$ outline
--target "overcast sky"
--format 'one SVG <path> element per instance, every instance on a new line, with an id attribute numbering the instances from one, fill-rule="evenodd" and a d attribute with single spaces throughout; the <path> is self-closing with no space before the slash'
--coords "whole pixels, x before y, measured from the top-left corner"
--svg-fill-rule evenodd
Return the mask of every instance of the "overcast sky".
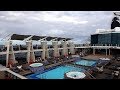
<path id="1" fill-rule="evenodd" d="M 4 37 L 9 34 L 11 33 L 24 34 L 42 35 L 51 36 L 66 37 L 70 38 L 74 38 L 75 41 L 79 43 L 83 43 L 90 35 L 91 34 L 95 33 L 96 29 L 110 29 L 110 28 L 111 19 L 113 18 L 113 14 L 112 11 L 0 11 L 0 37 Z"/>

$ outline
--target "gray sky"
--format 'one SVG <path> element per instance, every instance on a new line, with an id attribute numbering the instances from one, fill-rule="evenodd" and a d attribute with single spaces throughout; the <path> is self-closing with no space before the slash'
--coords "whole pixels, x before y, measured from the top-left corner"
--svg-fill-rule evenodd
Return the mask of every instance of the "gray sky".
<path id="1" fill-rule="evenodd" d="M 95 33 L 96 29 L 110 29 L 110 27 L 111 19 L 113 18 L 113 14 L 112 11 L 0 11 L 0 37 L 3 37 L 11 33 L 24 34 L 44 35 L 49 36 L 54 36 L 63 37 L 74 38 L 75 42 L 82 43 L 87 39 L 90 35 L 91 34 Z"/>

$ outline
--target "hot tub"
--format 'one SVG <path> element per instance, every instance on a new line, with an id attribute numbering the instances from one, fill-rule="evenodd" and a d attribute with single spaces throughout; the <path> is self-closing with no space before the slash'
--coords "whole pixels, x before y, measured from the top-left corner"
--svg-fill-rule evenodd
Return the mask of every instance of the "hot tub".
<path id="1" fill-rule="evenodd" d="M 44 65 L 41 63 L 34 63 L 29 65 L 32 67 L 39 67 Z"/>
<path id="2" fill-rule="evenodd" d="M 111 60 L 108 58 L 99 58 L 99 60 Z"/>
<path id="3" fill-rule="evenodd" d="M 65 73 L 65 78 L 68 79 L 83 79 L 87 76 L 82 72 L 75 71 L 72 71 Z"/>
<path id="4" fill-rule="evenodd" d="M 40 72 L 44 71 L 44 67 L 42 63 L 35 63 L 28 65 L 30 66 L 30 70 L 33 72 Z"/>

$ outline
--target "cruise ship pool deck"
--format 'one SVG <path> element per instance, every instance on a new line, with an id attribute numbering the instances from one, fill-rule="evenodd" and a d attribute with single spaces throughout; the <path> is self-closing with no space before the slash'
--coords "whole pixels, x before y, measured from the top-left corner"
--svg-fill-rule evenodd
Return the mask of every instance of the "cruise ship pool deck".
<path id="1" fill-rule="evenodd" d="M 26 76 L 27 78 L 32 79 L 64 79 L 64 75 L 66 72 L 73 71 L 78 71 L 82 72 L 85 70 L 80 68 L 67 65 L 62 65 L 60 66 L 54 67 L 44 71 L 43 73 L 38 73 L 40 72 L 30 75 Z"/>
<path id="2" fill-rule="evenodd" d="M 43 71 L 44 72 L 37 72 L 33 74 L 25 76 L 29 79 L 64 79 L 64 74 L 70 71 L 74 71 L 85 72 L 86 70 L 84 67 L 85 66 L 90 66 L 88 67 L 92 66 L 91 67 L 96 65 L 97 63 L 96 62 L 98 61 L 94 60 L 89 60 L 79 59 L 73 62 L 71 62 L 71 65 L 68 64 L 56 66 L 54 67 L 52 67 Z M 75 65 L 72 64 L 78 64 L 82 66 L 84 66 L 82 68 L 78 67 Z"/>

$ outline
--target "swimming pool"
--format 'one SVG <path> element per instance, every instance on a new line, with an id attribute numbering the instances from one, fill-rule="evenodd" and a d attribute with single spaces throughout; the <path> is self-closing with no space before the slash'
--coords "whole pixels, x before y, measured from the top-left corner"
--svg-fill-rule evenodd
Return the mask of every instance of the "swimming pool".
<path id="1" fill-rule="evenodd" d="M 77 61 L 73 63 L 76 64 L 86 66 L 93 66 L 98 62 L 94 60 L 89 60 L 79 59 L 81 60 L 77 60 Z"/>
<path id="2" fill-rule="evenodd" d="M 50 70 L 48 70 L 42 73 L 37 73 L 30 75 L 26 76 L 27 78 L 32 79 L 64 79 L 64 75 L 66 72 L 73 71 L 79 71 L 83 72 L 85 70 L 80 68 L 79 68 L 67 65 L 61 65 L 63 66 L 58 66 L 54 68 L 53 68 Z"/>

